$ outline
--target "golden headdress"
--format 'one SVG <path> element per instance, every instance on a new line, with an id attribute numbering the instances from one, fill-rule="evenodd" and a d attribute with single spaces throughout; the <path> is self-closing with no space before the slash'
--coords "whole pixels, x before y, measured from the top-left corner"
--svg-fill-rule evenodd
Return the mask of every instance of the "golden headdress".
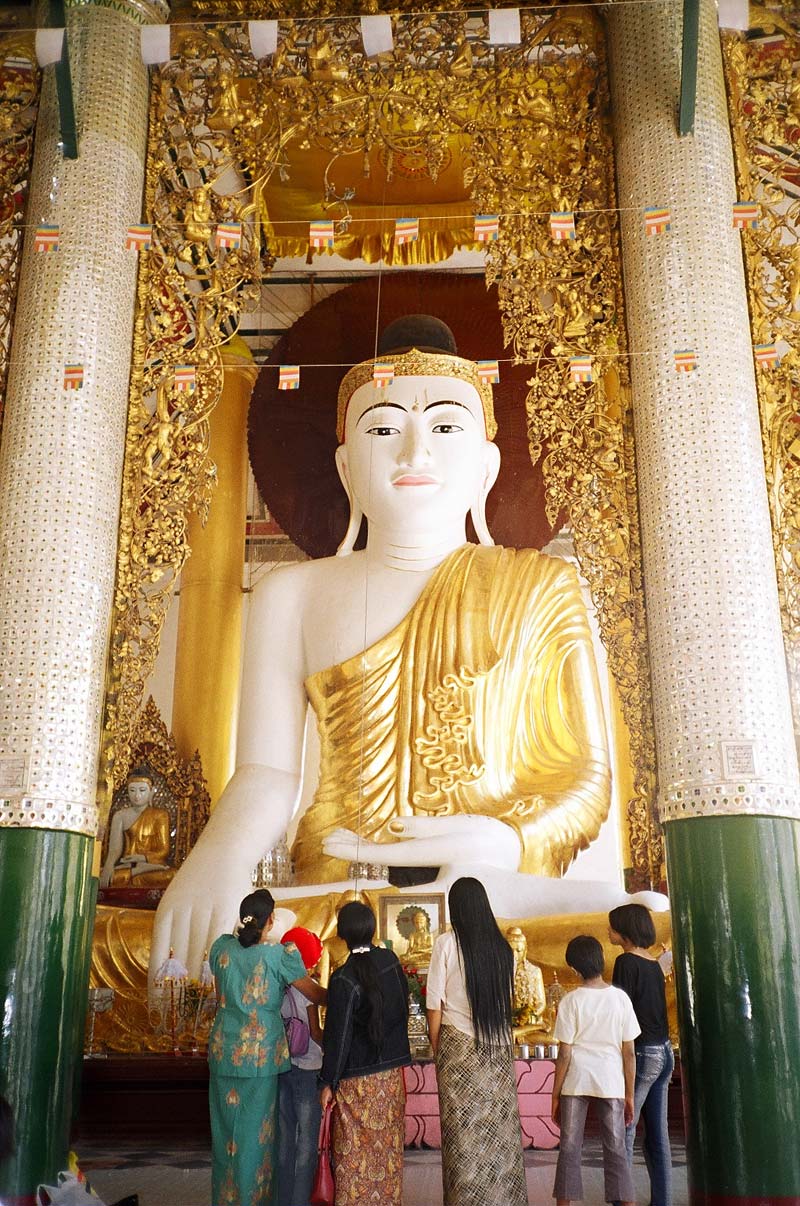
<path id="1" fill-rule="evenodd" d="M 396 320 L 387 327 L 381 337 L 377 356 L 353 366 L 344 377 L 339 388 L 337 414 L 337 439 L 343 443 L 347 408 L 352 395 L 361 386 L 374 380 L 375 365 L 391 363 L 394 377 L 409 376 L 431 376 L 454 377 L 472 384 L 479 394 L 484 415 L 487 438 L 493 440 L 497 430 L 491 385 L 481 377 L 476 362 L 457 356 L 455 340 L 449 327 L 439 319 L 426 315 L 412 315 Z"/>

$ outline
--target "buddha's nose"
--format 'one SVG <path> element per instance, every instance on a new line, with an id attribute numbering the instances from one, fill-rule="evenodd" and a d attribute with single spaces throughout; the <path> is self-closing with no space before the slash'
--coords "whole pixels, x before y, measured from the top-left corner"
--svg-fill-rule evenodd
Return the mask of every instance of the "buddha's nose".
<path id="1" fill-rule="evenodd" d="M 430 460 L 430 452 L 428 442 L 427 423 L 421 418 L 413 414 L 406 428 L 400 459 L 403 465 L 416 466 L 426 463 Z"/>

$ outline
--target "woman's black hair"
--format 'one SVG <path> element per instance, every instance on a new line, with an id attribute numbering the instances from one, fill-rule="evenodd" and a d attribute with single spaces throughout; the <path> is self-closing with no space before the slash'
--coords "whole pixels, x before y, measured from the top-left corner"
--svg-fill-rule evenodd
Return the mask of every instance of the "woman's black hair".
<path id="1" fill-rule="evenodd" d="M 259 942 L 265 925 L 274 910 L 275 904 L 271 893 L 266 889 L 258 889 L 242 899 L 239 909 L 239 917 L 241 924 L 237 937 L 241 946 L 247 948 Z"/>
<path id="2" fill-rule="evenodd" d="M 377 973 L 369 952 L 353 953 L 353 948 L 370 947 L 376 928 L 376 920 L 373 911 L 361 902 L 353 901 L 344 905 L 337 915 L 337 935 L 346 943 L 351 953 L 346 964 L 352 972 L 361 990 L 363 1018 L 369 1040 L 380 1051 L 384 1035 L 383 998 Z"/>
<path id="3" fill-rule="evenodd" d="M 650 911 L 644 906 L 635 902 L 615 907 L 608 915 L 609 925 L 612 930 L 629 941 L 635 946 L 646 949 L 652 946 L 656 941 L 656 932 Z"/>
<path id="4" fill-rule="evenodd" d="M 602 976 L 604 969 L 604 956 L 602 947 L 599 941 L 592 936 L 580 935 L 571 939 L 566 948 L 565 960 L 569 967 L 578 972 L 582 979 L 587 980 Z"/>
<path id="5" fill-rule="evenodd" d="M 477 879 L 463 876 L 452 884 L 448 898 L 450 917 L 465 974 L 467 994 L 477 1041 L 487 1043 L 511 1041 L 513 979 L 514 959 L 512 949 L 496 924 L 484 886 Z"/>

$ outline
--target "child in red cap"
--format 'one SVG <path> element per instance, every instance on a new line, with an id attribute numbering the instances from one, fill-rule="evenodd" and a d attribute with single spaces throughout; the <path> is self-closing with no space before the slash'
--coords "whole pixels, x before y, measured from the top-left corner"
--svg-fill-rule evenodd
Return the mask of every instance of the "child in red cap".
<path id="1" fill-rule="evenodd" d="M 322 1035 L 317 1006 L 290 984 L 285 993 L 280 1013 L 286 1022 L 293 1017 L 307 1023 L 309 1031 L 308 1047 L 304 1054 L 291 1055 L 292 1065 L 289 1071 L 279 1076 L 279 1115 L 277 1185 L 276 1206 L 307 1206 L 317 1166 L 317 1147 L 321 1116 L 316 1076 L 322 1064 Z M 324 946 L 316 934 L 301 927 L 294 927 L 283 934 L 282 944 L 294 943 L 309 973 L 318 965 Z"/>

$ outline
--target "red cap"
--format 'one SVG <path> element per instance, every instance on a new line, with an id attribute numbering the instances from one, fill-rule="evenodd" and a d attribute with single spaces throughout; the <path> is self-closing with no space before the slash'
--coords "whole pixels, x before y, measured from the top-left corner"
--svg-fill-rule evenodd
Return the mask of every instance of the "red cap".
<path id="1" fill-rule="evenodd" d="M 292 943 L 296 945 L 307 970 L 311 970 L 320 960 L 323 950 L 323 943 L 316 934 L 302 927 L 293 927 L 286 932 L 281 939 L 282 944 Z"/>

